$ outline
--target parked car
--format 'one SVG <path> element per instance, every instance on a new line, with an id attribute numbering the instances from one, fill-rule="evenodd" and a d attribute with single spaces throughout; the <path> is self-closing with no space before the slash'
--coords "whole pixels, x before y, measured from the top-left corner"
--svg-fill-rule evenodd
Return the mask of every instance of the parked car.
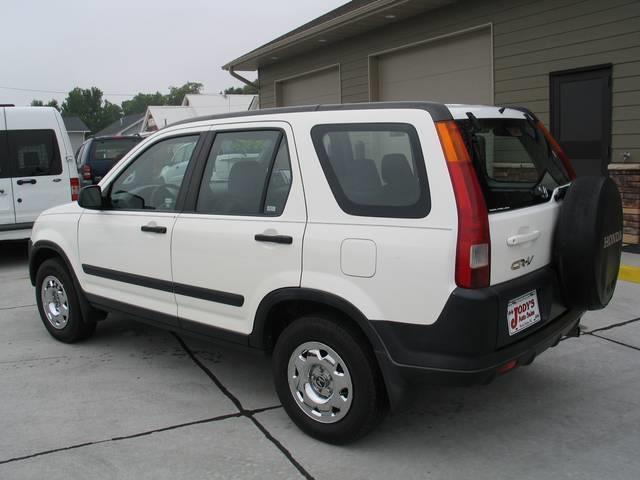
<path id="1" fill-rule="evenodd" d="M 566 336 L 578 336 L 580 319 L 587 310 L 605 308 L 614 291 L 620 261 L 622 220 L 620 197 L 614 183 L 606 177 L 575 178 L 570 162 L 540 121 L 528 111 L 511 108 L 400 102 L 266 110 L 191 120 L 162 130 L 148 139 L 103 178 L 102 185 L 83 188 L 78 203 L 47 210 L 35 224 L 30 255 L 30 273 L 43 323 L 53 337 L 67 343 L 90 337 L 105 312 L 120 312 L 175 331 L 200 334 L 271 352 L 276 390 L 288 415 L 305 432 L 327 442 L 346 443 L 364 435 L 378 423 L 388 406 L 396 409 L 413 382 L 481 384 L 525 364 Z M 158 173 L 174 160 L 175 151 L 191 151 L 180 182 L 166 183 Z"/>
<path id="2" fill-rule="evenodd" d="M 49 107 L 26 107 L 0 106 L 0 240 L 16 240 L 29 238 L 34 221 L 43 210 L 77 199 L 79 183 L 73 160 L 73 154 L 70 140 L 61 117 L 56 109 Z"/>
<path id="3" fill-rule="evenodd" d="M 76 157 L 78 168 L 78 172 L 83 186 L 97 184 L 107 172 L 137 144 L 142 140 L 142 137 L 135 135 L 130 136 L 103 136 L 90 138 L 84 142 L 78 150 Z"/>

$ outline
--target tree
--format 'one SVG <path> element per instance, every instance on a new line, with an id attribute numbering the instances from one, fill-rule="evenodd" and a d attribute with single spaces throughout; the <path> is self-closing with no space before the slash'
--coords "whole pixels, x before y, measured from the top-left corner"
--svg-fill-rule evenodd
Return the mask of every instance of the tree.
<path id="1" fill-rule="evenodd" d="M 82 89 L 77 87 L 70 91 L 62 105 L 61 113 L 65 116 L 78 116 L 88 126 L 92 133 L 95 133 L 121 117 L 122 111 L 121 107 L 108 101 L 103 101 L 103 92 L 95 86 L 88 89 Z"/>
<path id="2" fill-rule="evenodd" d="M 258 89 L 255 87 L 251 85 L 245 85 L 241 87 L 230 87 L 225 89 L 223 93 L 226 94 L 258 94 Z"/>
<path id="3" fill-rule="evenodd" d="M 199 94 L 203 88 L 203 84 L 198 82 L 188 82 L 180 87 L 169 86 L 169 93 L 166 97 L 166 105 L 181 105 L 185 95 L 190 94 Z"/>
<path id="4" fill-rule="evenodd" d="M 43 101 L 38 99 L 34 99 L 31 103 L 31 106 L 44 106 L 53 107 L 57 109 L 57 110 L 61 110 L 58 102 L 56 99 L 52 99 L 45 105 Z"/>
<path id="5" fill-rule="evenodd" d="M 143 93 L 138 93 L 130 100 L 123 101 L 122 106 L 123 114 L 127 115 L 146 112 L 147 106 L 158 106 L 166 104 L 166 96 L 158 92 L 149 94 Z"/>

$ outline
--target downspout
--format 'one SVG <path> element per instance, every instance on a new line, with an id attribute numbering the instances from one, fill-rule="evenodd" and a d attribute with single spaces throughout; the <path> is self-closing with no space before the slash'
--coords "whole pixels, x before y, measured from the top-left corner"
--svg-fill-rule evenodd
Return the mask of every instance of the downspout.
<path id="1" fill-rule="evenodd" d="M 240 75 L 234 71 L 233 67 L 231 67 L 227 70 L 229 71 L 230 75 L 239 80 L 243 83 L 254 88 L 259 91 L 259 86 Z"/>

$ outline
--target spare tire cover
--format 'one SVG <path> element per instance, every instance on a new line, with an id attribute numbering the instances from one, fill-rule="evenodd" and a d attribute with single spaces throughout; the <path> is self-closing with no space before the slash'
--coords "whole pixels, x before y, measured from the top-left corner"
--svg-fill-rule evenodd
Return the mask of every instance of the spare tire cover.
<path id="1" fill-rule="evenodd" d="M 623 226 L 622 208 L 620 195 L 615 183 L 609 177 L 581 177 L 572 182 L 567 192 L 561 207 L 554 239 L 554 258 L 567 307 L 589 310 L 595 310 L 603 308 L 608 304 L 614 292 L 618 276 L 622 246 Z"/>

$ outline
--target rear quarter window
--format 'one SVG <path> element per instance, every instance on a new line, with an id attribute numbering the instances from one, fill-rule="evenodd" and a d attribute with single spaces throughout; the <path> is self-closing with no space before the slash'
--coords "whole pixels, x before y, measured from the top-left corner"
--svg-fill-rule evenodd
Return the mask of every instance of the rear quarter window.
<path id="1" fill-rule="evenodd" d="M 337 203 L 345 213 L 360 216 L 405 218 L 421 218 L 427 216 L 431 206 L 427 175 L 423 156 L 416 131 L 410 124 L 391 124 L 365 123 L 363 124 L 336 124 L 315 126 L 312 130 L 312 139 L 323 170 Z"/>
<path id="2" fill-rule="evenodd" d="M 62 173 L 62 164 L 57 139 L 54 130 L 45 129 L 41 130 L 7 130 L 9 164 L 14 177 L 27 177 L 53 175 L 58 175 Z"/>

